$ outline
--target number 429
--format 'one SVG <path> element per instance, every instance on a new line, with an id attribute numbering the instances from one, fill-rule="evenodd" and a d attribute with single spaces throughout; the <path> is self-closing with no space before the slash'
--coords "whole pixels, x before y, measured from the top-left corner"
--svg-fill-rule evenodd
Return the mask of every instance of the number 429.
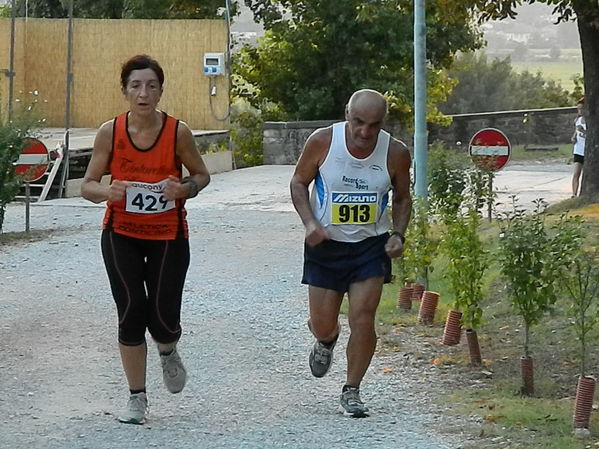
<path id="1" fill-rule="evenodd" d="M 138 193 L 133 199 L 131 203 L 134 206 L 138 207 L 140 211 L 154 212 L 155 211 L 163 210 L 168 206 L 168 202 L 163 195 L 153 195 L 149 194 L 144 196 L 142 193 Z"/>

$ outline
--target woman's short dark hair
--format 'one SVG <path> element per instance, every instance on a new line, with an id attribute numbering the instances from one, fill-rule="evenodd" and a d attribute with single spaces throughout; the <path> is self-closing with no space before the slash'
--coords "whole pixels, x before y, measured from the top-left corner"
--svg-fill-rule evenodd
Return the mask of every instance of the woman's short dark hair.
<path id="1" fill-rule="evenodd" d="M 137 70 L 150 69 L 154 71 L 158 78 L 161 88 L 164 81 L 164 73 L 159 63 L 151 57 L 147 55 L 136 55 L 123 64 L 121 70 L 121 85 L 124 90 L 127 85 L 128 79 L 132 71 Z"/>

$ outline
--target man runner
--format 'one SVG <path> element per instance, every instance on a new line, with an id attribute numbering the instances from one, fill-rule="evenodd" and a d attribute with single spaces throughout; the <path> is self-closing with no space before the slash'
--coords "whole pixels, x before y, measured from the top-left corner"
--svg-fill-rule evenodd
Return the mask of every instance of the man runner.
<path id="1" fill-rule="evenodd" d="M 292 201 L 305 227 L 305 241 L 304 264 L 302 283 L 309 285 L 309 328 L 316 339 L 308 360 L 313 376 L 322 377 L 327 373 L 332 363 L 333 351 L 340 332 L 338 317 L 344 294 L 348 293 L 350 334 L 347 350 L 347 378 L 339 401 L 346 415 L 356 417 L 368 416 L 368 409 L 360 399 L 360 385 L 376 348 L 375 315 L 381 296 L 383 284 L 391 280 L 391 258 L 400 257 L 403 251 L 404 235 L 410 218 L 412 202 L 409 189 L 411 158 L 405 144 L 391 137 L 382 127 L 387 114 L 387 101 L 378 91 L 365 89 L 354 92 L 346 107 L 346 121 L 316 130 L 308 139 L 298 162 L 290 184 Z M 387 207 L 390 190 L 392 194 L 390 221 Z M 311 197 L 307 188 L 314 181 Z"/>

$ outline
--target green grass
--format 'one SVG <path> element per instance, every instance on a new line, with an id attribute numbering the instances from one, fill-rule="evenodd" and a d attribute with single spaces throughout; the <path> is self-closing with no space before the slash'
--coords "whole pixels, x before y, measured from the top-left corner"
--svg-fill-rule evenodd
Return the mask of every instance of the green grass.
<path id="1" fill-rule="evenodd" d="M 592 432 L 590 440 L 582 441 L 572 436 L 572 419 L 573 401 L 569 399 L 550 400 L 539 398 L 524 398 L 514 395 L 511 389 L 500 388 L 492 391 L 479 389 L 473 390 L 459 390 L 446 399 L 457 405 L 454 410 L 461 414 L 480 416 L 484 421 L 480 433 L 487 438 L 500 437 L 511 440 L 512 445 L 506 447 L 517 447 L 521 449 L 580 449 L 593 446 L 599 436 L 596 432 Z M 599 423 L 598 417 L 591 415 L 590 429 L 596 428 Z M 485 448 L 484 443 L 475 445 L 480 449 Z"/>
<path id="2" fill-rule="evenodd" d="M 563 144 L 558 146 L 558 150 L 546 151 L 526 151 L 524 145 L 517 145 L 512 148 L 512 153 L 510 157 L 510 161 L 551 161 L 560 160 L 566 163 L 571 162 L 572 156 L 572 144 Z M 534 147 L 536 145 L 529 145 L 530 147 Z"/>
<path id="3" fill-rule="evenodd" d="M 47 237 L 50 233 L 50 231 L 45 231 L 33 230 L 28 233 L 26 232 L 20 232 L 0 233 L 0 245 L 8 245 L 21 243 L 26 242 L 32 242 L 41 240 Z"/>
<path id="4" fill-rule="evenodd" d="M 471 433 L 476 441 L 469 449 L 506 448 L 535 449 L 580 449 L 599 446 L 599 413 L 593 411 L 590 426 L 592 434 L 589 440 L 581 441 L 572 436 L 573 395 L 576 387 L 578 367 L 577 355 L 578 343 L 572 332 L 567 311 L 569 304 L 565 296 L 560 297 L 553 313 L 549 313 L 540 323 L 531 329 L 530 348 L 535 368 L 535 398 L 521 398 L 518 393 L 521 385 L 519 359 L 523 352 L 523 326 L 521 317 L 513 313 L 508 293 L 501 278 L 499 265 L 494 255 L 497 246 L 498 224 L 483 222 L 480 233 L 492 255 L 492 263 L 484 277 L 483 324 L 477 329 L 485 368 L 493 373 L 492 378 L 485 381 L 486 387 L 465 387 L 458 381 L 454 390 L 447 391 L 447 400 L 452 402 L 454 412 L 461 416 L 478 415 L 485 423 L 473 425 Z M 421 326 L 417 324 L 418 309 L 397 311 L 398 282 L 385 286 L 376 320 L 388 326 L 412 327 L 418 336 L 436 341 L 441 336 L 444 320 L 453 302 L 453 294 L 443 274 L 447 262 L 442 255 L 434 260 L 434 269 L 430 275 L 429 289 L 441 293 L 441 302 L 438 308 L 433 326 Z M 599 246 L 599 205 L 585 206 L 573 198 L 551 208 L 549 222 L 562 212 L 571 211 L 584 217 L 588 231 L 587 246 Z M 476 370 L 470 371 L 466 369 L 466 361 L 457 362 L 456 369 L 467 370 L 456 375 L 463 380 L 476 377 Z M 589 349 L 588 363 L 594 374 L 599 362 L 599 352 Z M 439 358 L 455 357 L 456 352 L 448 350 L 440 353 Z M 593 340 L 589 347 L 594 348 L 598 340 Z M 480 435 L 480 441 L 473 435 Z"/>
<path id="5" fill-rule="evenodd" d="M 522 72 L 526 70 L 533 73 L 541 72 L 545 78 L 553 80 L 561 84 L 563 88 L 569 91 L 573 91 L 574 85 L 572 78 L 575 74 L 582 75 L 583 71 L 582 60 L 574 61 L 536 62 L 512 62 L 512 67 L 518 72 Z"/>

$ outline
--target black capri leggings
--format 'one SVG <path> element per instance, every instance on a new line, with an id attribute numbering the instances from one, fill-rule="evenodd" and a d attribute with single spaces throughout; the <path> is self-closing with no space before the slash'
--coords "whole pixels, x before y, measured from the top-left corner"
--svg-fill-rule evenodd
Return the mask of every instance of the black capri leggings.
<path id="1" fill-rule="evenodd" d="M 156 342 L 166 344 L 178 341 L 181 335 L 180 314 L 183 288 L 190 259 L 189 242 L 184 237 L 173 240 L 149 240 L 133 238 L 115 233 L 109 230 L 103 230 L 101 240 L 102 253 L 119 319 L 119 343 L 129 346 L 136 346 L 145 343 L 145 334 L 146 328 Z"/>

